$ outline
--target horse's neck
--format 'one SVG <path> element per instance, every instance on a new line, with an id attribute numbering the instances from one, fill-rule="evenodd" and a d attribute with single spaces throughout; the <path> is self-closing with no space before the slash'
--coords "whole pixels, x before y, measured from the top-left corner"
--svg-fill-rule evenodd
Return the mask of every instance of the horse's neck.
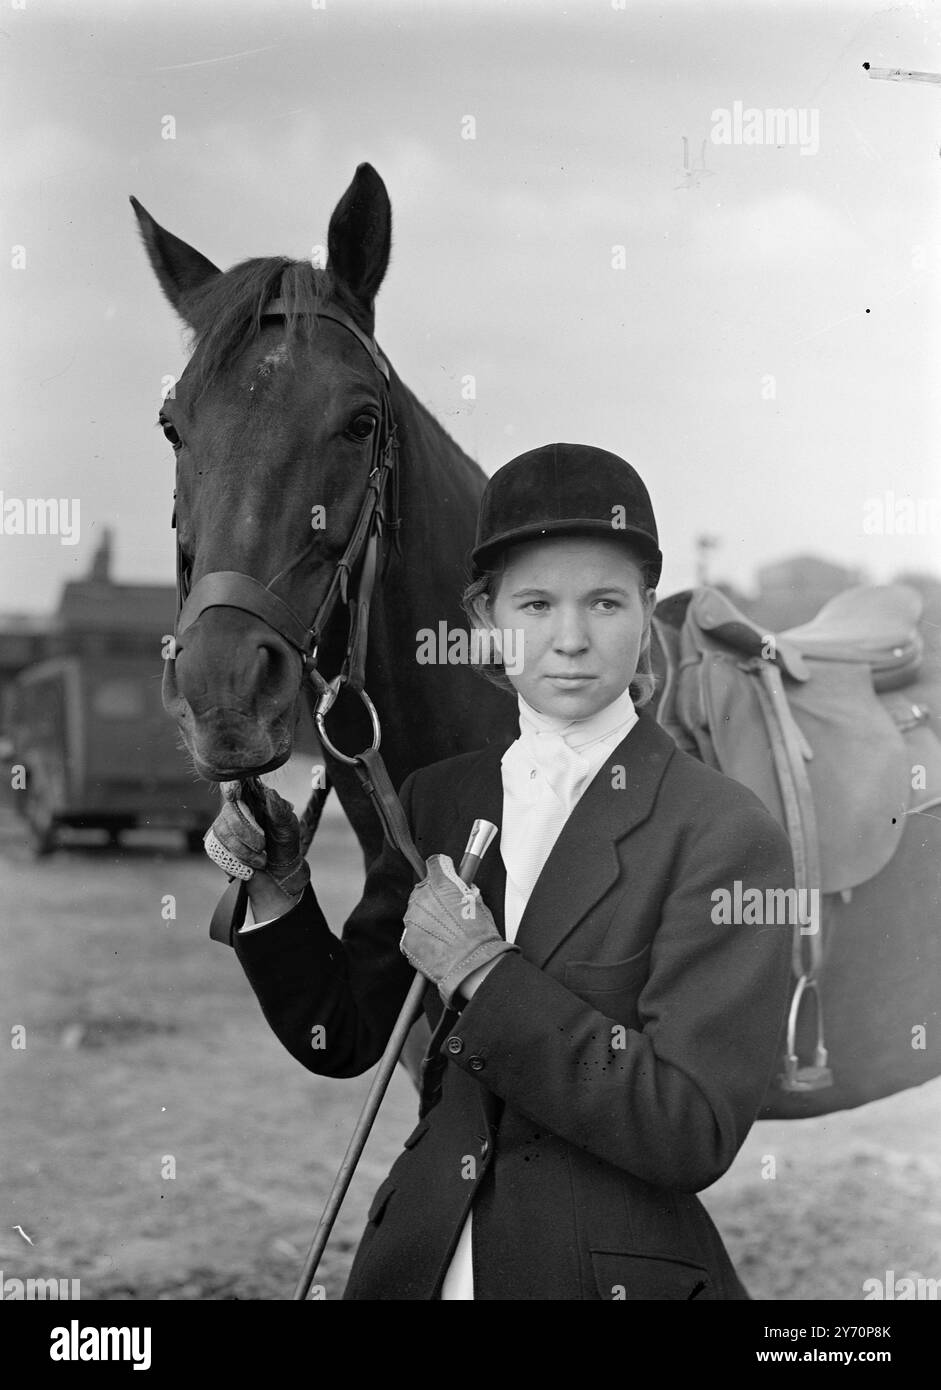
<path id="1" fill-rule="evenodd" d="M 474 539 L 478 506 L 485 482 L 484 474 L 397 378 L 393 383 L 393 405 L 399 437 L 398 543 L 390 555 L 385 579 L 376 598 L 374 624 L 375 651 L 379 652 L 384 644 L 393 643 L 396 659 L 387 679 L 414 692 L 422 669 L 415 660 L 418 630 L 436 629 L 439 621 L 463 625 L 460 597 L 468 577 L 468 561 Z"/>
<path id="2" fill-rule="evenodd" d="M 370 618 L 366 673 L 366 686 L 381 715 L 383 757 L 396 787 L 414 768 L 515 735 L 515 701 L 482 680 L 465 662 L 451 663 L 439 640 L 443 623 L 445 632 L 467 629 L 460 602 L 475 532 L 478 503 L 486 477 L 396 377 L 393 378 L 393 406 L 399 441 L 398 546 L 392 549 L 392 534 L 384 538 L 389 560 L 377 579 Z M 347 768 L 331 767 L 338 793 L 368 856 L 375 847 L 376 819 Z M 329 723 L 335 743 L 351 752 L 364 735 L 363 722 L 338 710 Z M 419 662 L 421 634 L 433 633 L 437 660 Z"/>
<path id="3" fill-rule="evenodd" d="M 412 544 L 417 546 L 420 531 L 424 530 L 431 545 L 429 576 L 433 579 L 435 564 L 446 569 L 456 543 L 469 553 L 474 538 L 478 505 L 486 480 L 483 470 L 460 447 L 435 418 L 397 377 L 393 377 L 392 390 L 393 411 L 400 443 L 400 504 L 405 526 L 412 517 Z M 445 520 L 452 528 L 450 545 L 442 545 L 440 527 Z"/>

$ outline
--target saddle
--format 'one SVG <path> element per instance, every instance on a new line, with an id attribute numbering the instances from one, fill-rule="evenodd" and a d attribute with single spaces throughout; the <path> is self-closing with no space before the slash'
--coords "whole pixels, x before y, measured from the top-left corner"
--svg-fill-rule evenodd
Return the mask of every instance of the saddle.
<path id="1" fill-rule="evenodd" d="M 833 1083 L 825 1046 L 819 980 L 827 936 L 827 895 L 841 894 L 846 902 L 854 889 L 882 871 L 897 851 L 909 813 L 937 799 L 941 788 L 941 746 L 928 726 L 929 712 L 901 692 L 919 673 L 924 648 L 917 626 L 922 606 L 918 592 L 904 585 L 858 586 L 831 599 L 810 622 L 774 635 L 742 614 L 724 594 L 709 587 L 683 592 L 659 604 L 653 621 L 668 669 L 657 717 L 680 747 L 752 789 L 789 833 L 794 857 L 795 884 L 817 905 L 819 930 L 795 924 L 793 960 L 796 985 L 789 1018 L 787 1052 L 780 1084 L 787 1090 L 818 1089 Z M 803 996 L 814 994 L 817 1007 L 817 1043 L 812 1064 L 801 1066 L 796 1051 L 797 1022 Z"/>
<path id="2" fill-rule="evenodd" d="M 787 630 L 775 637 L 741 614 L 722 592 L 705 588 L 691 595 L 696 622 L 718 642 L 745 655 L 762 655 L 771 644 L 780 650 L 779 664 L 796 679 L 806 680 L 810 676 L 803 658 L 868 666 L 876 691 L 898 688 L 913 681 L 921 665 L 923 645 L 917 626 L 922 612 L 922 600 L 916 591 L 904 585 L 852 587 L 829 600 L 809 623 Z"/>

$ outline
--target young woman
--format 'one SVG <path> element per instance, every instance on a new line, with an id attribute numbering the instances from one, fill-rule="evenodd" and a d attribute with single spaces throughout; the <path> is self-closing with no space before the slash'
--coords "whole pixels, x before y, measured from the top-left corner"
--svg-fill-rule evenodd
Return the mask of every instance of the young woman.
<path id="1" fill-rule="evenodd" d="M 499 470 L 484 490 L 466 607 L 506 659 L 490 673 L 516 689 L 521 736 L 506 749 L 475 752 L 428 767 L 405 780 L 400 796 L 429 875 L 416 887 L 405 859 L 388 846 L 368 875 L 362 899 L 337 939 L 327 926 L 298 855 L 297 823 L 286 803 L 270 793 L 267 845 L 227 805 L 213 829 L 226 850 L 257 870 L 248 885 L 256 924 L 243 928 L 235 948 L 269 1023 L 291 1054 L 313 1072 L 340 1077 L 360 1074 L 378 1060 L 416 968 L 427 977 L 426 1010 L 434 1033 L 419 1123 L 373 1199 L 345 1299 L 672 1300 L 747 1298 L 717 1232 L 695 1194 L 726 1172 L 753 1122 L 771 1076 L 790 985 L 790 931 L 782 926 L 717 925 L 712 918 L 716 889 L 790 887 L 792 855 L 784 833 L 752 793 L 680 752 L 651 715 L 650 620 L 662 561 L 649 496 L 635 469 L 614 455 L 586 446 L 555 444 L 526 453 Z M 454 867 L 477 816 L 501 827 L 470 891 Z"/>

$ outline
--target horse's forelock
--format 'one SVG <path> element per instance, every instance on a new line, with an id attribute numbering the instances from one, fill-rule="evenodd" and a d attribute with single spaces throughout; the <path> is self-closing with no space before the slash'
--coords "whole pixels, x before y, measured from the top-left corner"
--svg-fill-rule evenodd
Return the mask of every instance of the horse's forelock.
<path id="1" fill-rule="evenodd" d="M 307 262 L 275 257 L 247 260 L 209 281 L 185 303 L 185 316 L 193 332 L 194 354 L 190 369 L 190 379 L 196 399 L 223 374 L 260 334 L 264 309 L 272 299 L 282 298 L 287 308 L 285 335 L 288 345 L 299 336 L 309 340 L 317 327 L 316 309 L 328 296 L 330 289 L 328 272 L 314 268 Z"/>

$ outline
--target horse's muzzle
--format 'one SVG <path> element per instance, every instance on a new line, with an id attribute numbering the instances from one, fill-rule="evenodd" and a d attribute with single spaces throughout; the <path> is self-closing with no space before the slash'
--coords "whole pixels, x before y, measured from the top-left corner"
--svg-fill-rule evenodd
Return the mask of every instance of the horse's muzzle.
<path id="1" fill-rule="evenodd" d="M 302 670 L 299 657 L 281 638 L 229 609 L 216 609 L 187 630 L 173 660 L 166 661 L 162 689 L 163 707 L 177 722 L 198 774 L 210 781 L 234 780 L 278 768 L 291 756 Z M 227 661 L 218 659 L 227 652 Z"/>

